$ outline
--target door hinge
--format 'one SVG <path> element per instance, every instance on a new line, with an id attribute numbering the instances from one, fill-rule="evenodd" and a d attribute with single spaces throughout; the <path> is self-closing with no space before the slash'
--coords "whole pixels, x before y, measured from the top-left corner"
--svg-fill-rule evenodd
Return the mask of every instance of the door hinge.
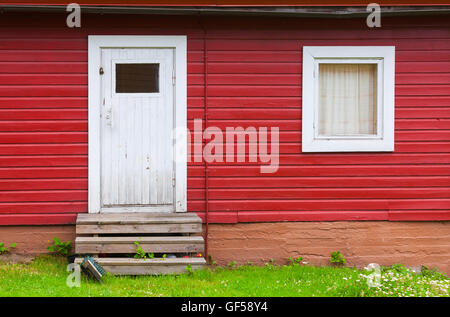
<path id="1" fill-rule="evenodd" d="M 172 181 L 172 186 L 175 187 L 175 179 L 173 176 Z"/>
<path id="2" fill-rule="evenodd" d="M 175 85 L 176 78 L 175 74 L 175 70 L 173 70 L 172 73 L 172 85 Z"/>
<path id="3" fill-rule="evenodd" d="M 105 74 L 104 73 L 103 67 L 100 67 L 99 70 L 99 74 L 101 75 Z"/>

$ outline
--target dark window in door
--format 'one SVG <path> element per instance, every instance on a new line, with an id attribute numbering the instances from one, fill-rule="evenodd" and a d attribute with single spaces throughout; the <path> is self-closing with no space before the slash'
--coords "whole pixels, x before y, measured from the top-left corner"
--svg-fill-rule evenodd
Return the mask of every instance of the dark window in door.
<path id="1" fill-rule="evenodd" d="M 116 93 L 159 93 L 159 63 L 124 63 L 122 64 L 116 64 Z"/>

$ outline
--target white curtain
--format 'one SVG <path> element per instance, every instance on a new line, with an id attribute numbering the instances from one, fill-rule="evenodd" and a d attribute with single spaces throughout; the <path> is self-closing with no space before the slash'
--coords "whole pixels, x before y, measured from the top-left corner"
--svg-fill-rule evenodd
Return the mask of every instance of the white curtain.
<path id="1" fill-rule="evenodd" d="M 319 64 L 319 135 L 329 136 L 362 135 L 372 135 L 377 133 L 376 129 L 377 125 L 376 102 L 376 95 L 377 73 L 376 64 L 324 64 Z"/>

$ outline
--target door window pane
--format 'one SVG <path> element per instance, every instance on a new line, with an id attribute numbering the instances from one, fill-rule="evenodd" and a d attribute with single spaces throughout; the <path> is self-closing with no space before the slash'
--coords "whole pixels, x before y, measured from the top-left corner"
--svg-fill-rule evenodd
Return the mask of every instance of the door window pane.
<path id="1" fill-rule="evenodd" d="M 139 63 L 131 64 L 125 63 L 123 64 L 116 64 L 116 93 L 159 93 L 159 63 Z"/>
<path id="2" fill-rule="evenodd" d="M 319 135 L 327 136 L 377 135 L 377 64 L 333 64 L 321 63 L 319 66 Z"/>

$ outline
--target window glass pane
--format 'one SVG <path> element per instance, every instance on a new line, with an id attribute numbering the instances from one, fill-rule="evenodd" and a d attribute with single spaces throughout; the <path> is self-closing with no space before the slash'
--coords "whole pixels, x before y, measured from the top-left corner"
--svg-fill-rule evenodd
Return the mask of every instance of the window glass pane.
<path id="1" fill-rule="evenodd" d="M 116 93 L 159 93 L 159 64 L 155 63 L 144 63 L 128 64 L 116 64 Z"/>
<path id="2" fill-rule="evenodd" d="M 328 136 L 377 135 L 377 130 L 377 64 L 331 64 L 319 63 L 319 135 Z"/>

